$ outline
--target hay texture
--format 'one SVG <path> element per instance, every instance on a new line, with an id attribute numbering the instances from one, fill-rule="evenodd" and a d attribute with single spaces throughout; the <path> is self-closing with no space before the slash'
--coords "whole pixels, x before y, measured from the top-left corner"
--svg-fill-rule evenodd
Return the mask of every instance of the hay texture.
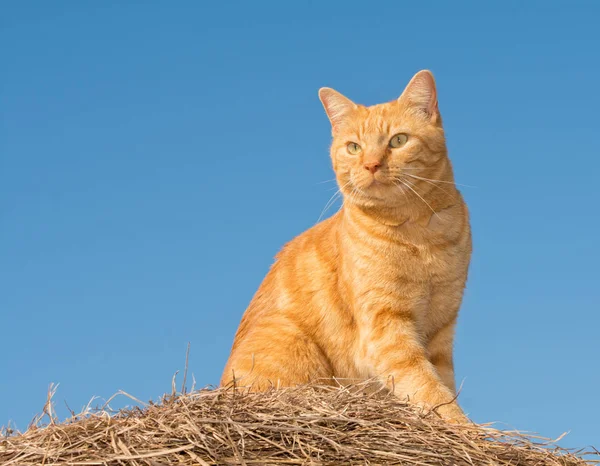
<path id="1" fill-rule="evenodd" d="M 50 421 L 46 426 L 33 425 L 24 433 L 5 432 L 0 441 L 0 464 L 4 466 L 53 465 L 146 465 L 155 466 L 178 465 L 530 465 L 584 465 L 585 452 L 573 453 L 537 438 L 513 432 L 502 432 L 488 427 L 446 424 L 435 412 L 424 413 L 413 406 L 384 393 L 367 393 L 359 387 L 343 388 L 309 386 L 258 393 L 248 393 L 233 389 L 200 390 L 191 393 L 165 396 L 160 402 L 111 413 L 107 408 L 87 412 L 60 423 L 52 416 L 50 397 L 45 412 Z"/>

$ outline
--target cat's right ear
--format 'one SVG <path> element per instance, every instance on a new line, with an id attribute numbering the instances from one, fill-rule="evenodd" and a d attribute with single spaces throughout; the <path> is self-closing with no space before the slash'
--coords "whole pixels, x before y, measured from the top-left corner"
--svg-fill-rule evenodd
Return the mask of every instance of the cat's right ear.
<path id="1" fill-rule="evenodd" d="M 339 128 L 345 119 L 357 106 L 356 104 L 349 99 L 333 89 L 324 87 L 319 90 L 319 97 L 323 105 L 331 123 L 334 132 Z"/>

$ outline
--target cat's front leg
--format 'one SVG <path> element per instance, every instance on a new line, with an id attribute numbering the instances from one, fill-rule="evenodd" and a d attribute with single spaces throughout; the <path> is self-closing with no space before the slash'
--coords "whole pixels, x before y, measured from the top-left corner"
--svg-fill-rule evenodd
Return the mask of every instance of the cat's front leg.
<path id="1" fill-rule="evenodd" d="M 456 422 L 464 422 L 468 420 L 456 402 L 454 392 L 443 383 L 435 368 L 428 358 L 427 351 L 421 342 L 416 327 L 413 312 L 397 309 L 383 309 L 370 314 L 367 336 L 361 343 L 361 349 L 369 365 L 380 380 L 399 397 L 406 398 L 415 403 L 429 409 L 437 407 L 437 411 L 446 419 Z"/>
<path id="2" fill-rule="evenodd" d="M 432 337 L 427 345 L 427 352 L 429 360 L 435 368 L 442 382 L 451 390 L 453 394 L 456 394 L 456 386 L 453 359 L 453 345 L 455 320 L 443 327 Z"/>

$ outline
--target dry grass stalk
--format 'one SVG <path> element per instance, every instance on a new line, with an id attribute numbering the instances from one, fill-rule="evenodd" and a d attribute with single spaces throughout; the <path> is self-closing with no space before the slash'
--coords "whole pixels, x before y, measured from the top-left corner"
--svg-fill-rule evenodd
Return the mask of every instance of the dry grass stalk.
<path id="1" fill-rule="evenodd" d="M 0 441 L 0 464 L 4 466 L 55 465 L 134 465 L 138 466 L 195 465 L 447 465 L 583 465 L 586 452 L 572 453 L 540 438 L 473 425 L 461 426 L 447 424 L 432 413 L 424 414 L 411 405 L 383 393 L 368 394 L 358 385 L 351 389 L 309 386 L 261 393 L 248 393 L 232 389 L 201 390 L 187 394 L 167 395 L 158 403 L 119 411 L 115 415 L 106 409 L 85 412 L 61 423 L 54 418 L 50 398 L 44 409 L 51 422 L 45 426 L 33 425 L 24 433 L 5 432 Z"/>

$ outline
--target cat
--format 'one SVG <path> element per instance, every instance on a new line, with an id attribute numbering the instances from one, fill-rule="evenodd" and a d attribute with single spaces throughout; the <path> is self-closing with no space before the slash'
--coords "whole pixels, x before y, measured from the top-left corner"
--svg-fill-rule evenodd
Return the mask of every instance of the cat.
<path id="1" fill-rule="evenodd" d="M 297 385 L 316 381 L 320 383 L 373 380 L 398 395 L 429 409 L 434 408 L 443 417 L 456 422 L 468 420 L 457 403 L 453 361 L 454 330 L 467 276 L 471 253 L 471 235 L 467 208 L 454 182 L 453 172 L 447 152 L 434 79 L 431 72 L 424 70 L 415 75 L 397 100 L 368 107 L 357 104 L 331 88 L 321 88 L 318 93 L 332 126 L 331 158 L 338 185 L 343 197 L 343 206 L 336 214 L 306 231 L 284 246 L 242 317 L 220 385 L 237 384 L 254 390 Z"/>

